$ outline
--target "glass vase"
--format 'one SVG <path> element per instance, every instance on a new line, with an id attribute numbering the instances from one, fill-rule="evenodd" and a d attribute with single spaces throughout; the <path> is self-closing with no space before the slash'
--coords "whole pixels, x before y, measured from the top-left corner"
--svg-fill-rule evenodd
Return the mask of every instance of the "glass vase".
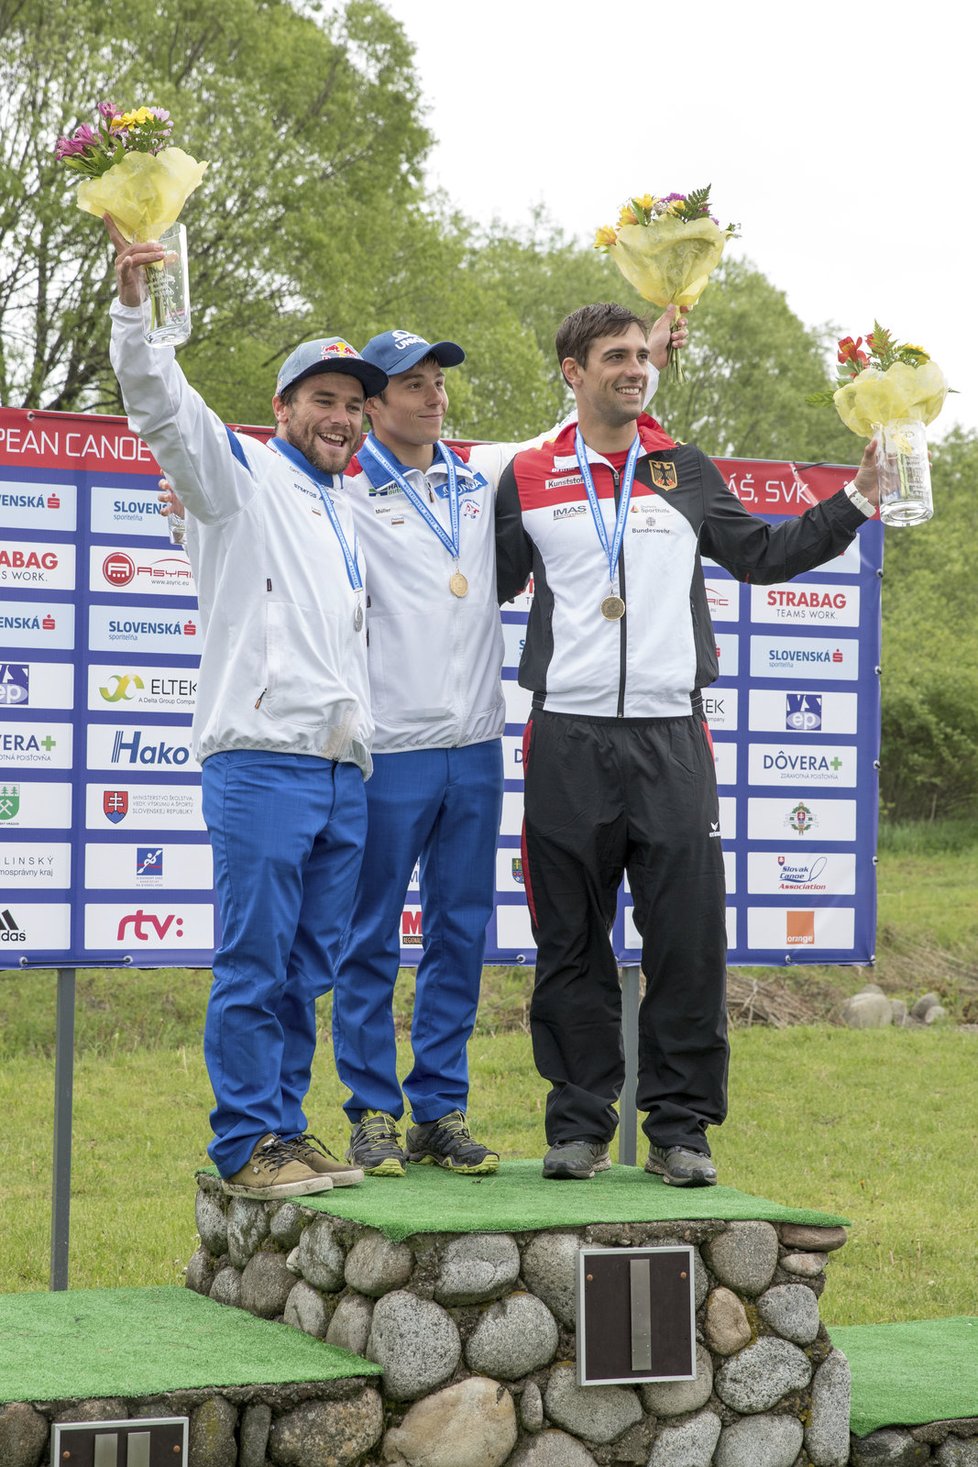
<path id="1" fill-rule="evenodd" d="M 178 346 L 189 339 L 191 332 L 191 311 L 189 291 L 187 239 L 185 227 L 177 222 L 158 236 L 158 243 L 165 253 L 163 261 L 145 267 L 145 289 L 142 302 L 144 339 L 152 346 Z"/>
<path id="2" fill-rule="evenodd" d="M 918 421 L 900 420 L 877 426 L 875 430 L 877 441 L 876 461 L 879 485 L 879 512 L 883 524 L 895 526 L 908 526 L 927 522 L 933 515 L 930 469 L 925 426 Z"/>

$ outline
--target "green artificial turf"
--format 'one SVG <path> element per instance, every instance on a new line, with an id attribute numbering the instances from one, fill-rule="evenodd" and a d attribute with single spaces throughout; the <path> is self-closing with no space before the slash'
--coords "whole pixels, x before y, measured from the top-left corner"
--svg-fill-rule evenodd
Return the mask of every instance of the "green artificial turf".
<path id="1" fill-rule="evenodd" d="M 718 1219 L 727 1220 L 760 1220 L 829 1226 L 849 1223 L 846 1217 L 805 1208 L 789 1207 L 726 1187 L 675 1188 L 637 1167 L 616 1165 L 584 1182 L 543 1180 L 540 1161 L 505 1161 L 495 1175 L 478 1177 L 453 1175 L 436 1166 L 410 1165 L 404 1178 L 366 1178 L 361 1186 L 337 1189 L 301 1199 L 302 1206 L 369 1225 L 397 1242 L 417 1233 L 445 1232 L 522 1231 L 579 1227 L 602 1223 Z M 213 1169 L 205 1169 L 202 1175 L 216 1175 Z"/>
<path id="2" fill-rule="evenodd" d="M 378 1366 L 286 1325 L 260 1320 L 242 1310 L 222 1306 L 178 1285 L 141 1289 L 110 1289 L 0 1295 L 0 1402 L 70 1398 L 138 1397 L 185 1389 L 335 1380 L 381 1374 Z"/>
<path id="3" fill-rule="evenodd" d="M 849 1359 L 852 1375 L 851 1430 L 859 1437 L 885 1426 L 914 1426 L 934 1421 L 978 1416 L 978 1317 L 954 1317 L 876 1325 L 828 1326 L 832 1341 Z"/>

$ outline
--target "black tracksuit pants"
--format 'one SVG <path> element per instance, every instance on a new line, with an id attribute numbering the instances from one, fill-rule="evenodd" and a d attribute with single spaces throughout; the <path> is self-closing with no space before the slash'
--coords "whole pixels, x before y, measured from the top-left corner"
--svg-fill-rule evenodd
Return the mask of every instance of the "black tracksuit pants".
<path id="1" fill-rule="evenodd" d="M 548 1143 L 585 1137 L 609 1141 L 617 1125 L 616 1104 L 624 1077 L 619 974 L 610 939 L 623 872 L 628 872 L 647 988 L 639 1014 L 638 1109 L 647 1113 L 644 1131 L 659 1146 L 683 1145 L 709 1153 L 704 1127 L 721 1124 L 726 1112 L 725 893 L 714 763 L 705 722 L 697 716 L 656 719 L 591 718 L 533 710 L 524 735 L 524 877 L 538 957 L 530 1024 L 537 1071 L 552 1084 L 545 1113 Z"/>

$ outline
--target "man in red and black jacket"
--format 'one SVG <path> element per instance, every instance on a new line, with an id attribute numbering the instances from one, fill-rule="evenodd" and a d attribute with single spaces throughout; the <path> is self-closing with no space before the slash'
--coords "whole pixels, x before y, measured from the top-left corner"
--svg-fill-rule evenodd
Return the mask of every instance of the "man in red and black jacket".
<path id="1" fill-rule="evenodd" d="M 578 420 L 547 445 L 520 453 L 503 475 L 496 500 L 497 572 L 500 602 L 514 598 L 534 574 L 534 596 L 518 680 L 534 694 L 524 740 L 524 876 L 538 958 L 530 1024 L 537 1070 L 548 1081 L 546 1178 L 584 1178 L 606 1168 L 624 1070 L 618 969 L 609 938 L 623 872 L 628 872 L 647 983 L 639 1021 L 638 1105 L 651 1148 L 645 1168 L 675 1185 L 711 1185 L 717 1180 L 705 1132 L 726 1114 L 725 895 L 715 771 L 700 691 L 719 675 L 700 557 L 707 554 L 739 579 L 775 584 L 810 570 L 844 550 L 878 501 L 873 443 L 868 446 L 854 481 L 832 497 L 776 528 L 746 511 L 699 448 L 674 442 L 643 409 L 649 360 L 646 323 L 619 305 L 592 305 L 572 313 L 556 333 L 557 359 L 577 401 Z"/>

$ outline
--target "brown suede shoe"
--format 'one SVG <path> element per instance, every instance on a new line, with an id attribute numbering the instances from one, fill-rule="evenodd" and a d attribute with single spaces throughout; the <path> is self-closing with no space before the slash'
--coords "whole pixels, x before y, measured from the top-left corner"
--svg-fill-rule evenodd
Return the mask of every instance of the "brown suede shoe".
<path id="1" fill-rule="evenodd" d="M 310 1195 L 330 1190 L 334 1184 L 331 1177 L 320 1173 L 299 1160 L 289 1144 L 273 1133 L 267 1133 L 258 1143 L 249 1161 L 238 1172 L 222 1180 L 222 1190 L 229 1195 L 263 1200 Z"/>
<path id="2" fill-rule="evenodd" d="M 360 1168 L 341 1161 L 314 1135 L 307 1132 L 285 1142 L 299 1161 L 319 1174 L 330 1176 L 334 1187 L 353 1186 L 363 1182 L 365 1172 Z"/>

